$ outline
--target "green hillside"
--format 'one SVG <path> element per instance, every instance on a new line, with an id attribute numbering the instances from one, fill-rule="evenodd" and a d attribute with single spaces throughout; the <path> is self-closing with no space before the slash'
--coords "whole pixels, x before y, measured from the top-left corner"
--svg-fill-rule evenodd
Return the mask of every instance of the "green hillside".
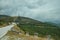
<path id="1" fill-rule="evenodd" d="M 4 15 L 0 15 L 1 16 L 0 21 L 0 25 L 7 24 L 8 26 L 8 23 L 15 22 L 19 23 L 17 26 L 21 29 L 26 33 L 26 32 L 30 34 L 30 35 L 34 35 L 34 33 L 38 33 L 38 36 L 45 37 L 47 35 L 51 35 L 51 37 L 56 38 L 54 39 L 59 40 L 60 36 L 60 28 L 57 26 L 53 24 L 44 22 L 38 21 L 30 18 L 22 17 L 12 17 Z M 15 21 L 14 22 L 14 20 L 15 20 Z"/>

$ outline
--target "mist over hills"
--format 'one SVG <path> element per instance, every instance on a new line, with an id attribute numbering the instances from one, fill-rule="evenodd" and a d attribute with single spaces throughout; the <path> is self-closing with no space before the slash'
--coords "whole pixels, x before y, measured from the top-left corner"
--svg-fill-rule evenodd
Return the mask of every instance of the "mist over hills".
<path id="1" fill-rule="evenodd" d="M 20 21 L 21 23 L 21 20 L 24 24 L 25 20 L 28 24 L 31 20 L 31 22 L 33 25 L 36 21 L 36 24 L 42 23 L 43 24 L 44 23 L 53 25 L 57 25 L 55 26 L 60 25 L 52 22 L 45 22 L 36 20 L 31 18 L 19 16 L 12 16 L 4 15 L 0 15 L 0 19 L 2 22 L 3 18 L 6 22 L 7 21 L 11 22 L 9 21 L 14 22 L 15 19 L 17 23 L 18 22 Z"/>

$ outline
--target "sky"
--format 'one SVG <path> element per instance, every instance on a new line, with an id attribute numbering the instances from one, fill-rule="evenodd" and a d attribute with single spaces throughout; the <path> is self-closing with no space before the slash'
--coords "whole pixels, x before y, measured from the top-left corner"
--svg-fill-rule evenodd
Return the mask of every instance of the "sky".
<path id="1" fill-rule="evenodd" d="M 22 16 L 32 18 L 40 21 L 47 22 L 51 22 L 60 23 L 60 0 L 0 0 L 0 15 L 4 15 L 17 16 Z"/>

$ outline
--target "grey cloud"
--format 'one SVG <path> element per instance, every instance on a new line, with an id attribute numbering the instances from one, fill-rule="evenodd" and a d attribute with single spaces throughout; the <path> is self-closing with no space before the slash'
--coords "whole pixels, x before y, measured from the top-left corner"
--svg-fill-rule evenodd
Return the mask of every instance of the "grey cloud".
<path id="1" fill-rule="evenodd" d="M 24 17 L 30 17 L 30 18 L 36 19 L 36 20 L 41 20 L 41 21 L 59 21 L 60 20 L 60 0 L 0 0 L 0 4 L 1 6 L 0 6 L 1 9 L 0 9 L 1 11 L 0 11 L 0 14 L 6 14 L 6 15 L 16 15 L 17 16 L 19 14 L 20 16 L 24 16 Z M 19 13 L 17 14 L 17 13 Z M 2 5 L 1 4 L 2 4 Z"/>

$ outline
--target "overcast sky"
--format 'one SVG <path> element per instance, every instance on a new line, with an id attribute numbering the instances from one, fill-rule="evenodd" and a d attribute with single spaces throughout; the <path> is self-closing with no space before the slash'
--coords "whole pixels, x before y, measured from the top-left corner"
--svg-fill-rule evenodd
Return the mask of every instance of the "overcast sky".
<path id="1" fill-rule="evenodd" d="M 56 22 L 60 22 L 60 0 L 0 0 L 0 14 L 8 15 L 15 16 L 13 15 L 18 16 L 18 15 L 21 16 L 27 17 L 31 18 L 42 21 L 47 21 Z"/>

